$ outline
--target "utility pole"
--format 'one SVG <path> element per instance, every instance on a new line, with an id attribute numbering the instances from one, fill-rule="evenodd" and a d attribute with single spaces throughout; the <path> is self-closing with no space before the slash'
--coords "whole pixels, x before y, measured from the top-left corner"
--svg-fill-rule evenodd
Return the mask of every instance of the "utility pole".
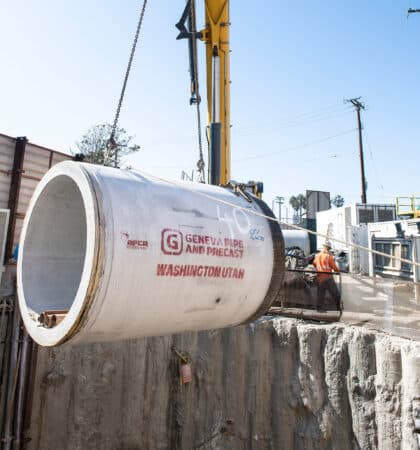
<path id="1" fill-rule="evenodd" d="M 281 209 L 282 205 L 284 202 L 284 197 L 278 196 L 276 196 L 274 200 L 272 202 L 272 211 L 274 212 L 275 203 L 276 204 L 278 204 L 279 213 L 278 216 L 279 221 L 281 221 Z"/>
<path id="2" fill-rule="evenodd" d="M 418 13 L 420 13 L 420 9 L 417 9 L 409 8 L 407 12 L 407 18 L 409 14 Z"/>
<path id="3" fill-rule="evenodd" d="M 361 202 L 365 204 L 367 203 L 366 188 L 366 182 L 364 160 L 363 145 L 362 132 L 362 128 L 360 111 L 365 109 L 365 106 L 360 100 L 361 97 L 345 100 L 345 102 L 350 103 L 354 106 L 357 114 L 358 129 L 359 139 L 359 156 L 360 160 L 361 180 L 361 192 L 362 190 L 361 198 Z"/>

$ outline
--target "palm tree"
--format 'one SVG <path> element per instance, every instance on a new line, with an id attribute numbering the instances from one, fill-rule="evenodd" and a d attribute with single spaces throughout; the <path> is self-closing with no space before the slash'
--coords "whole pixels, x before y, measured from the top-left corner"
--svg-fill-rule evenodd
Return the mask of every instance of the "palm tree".
<path id="1" fill-rule="evenodd" d="M 299 221 L 300 222 L 301 222 L 303 214 L 303 210 L 306 209 L 306 198 L 307 197 L 302 194 L 298 194 L 300 195 L 290 197 L 289 202 L 289 203 L 295 211 L 298 217 Z"/>

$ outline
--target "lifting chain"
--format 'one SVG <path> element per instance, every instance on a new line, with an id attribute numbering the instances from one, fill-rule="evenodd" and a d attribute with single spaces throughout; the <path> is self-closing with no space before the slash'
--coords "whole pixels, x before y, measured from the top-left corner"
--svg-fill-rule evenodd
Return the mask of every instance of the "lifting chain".
<path id="1" fill-rule="evenodd" d="M 135 35 L 130 54 L 128 65 L 126 70 L 122 88 L 114 120 L 112 127 L 110 136 L 108 141 L 105 155 L 104 160 L 104 165 L 109 165 L 107 164 L 111 159 L 113 150 L 115 151 L 113 157 L 115 167 L 118 167 L 118 145 L 115 140 L 115 137 L 120 113 L 130 72 L 139 36 L 147 4 L 147 0 L 144 0 L 143 3 L 138 22 Z"/>
<path id="2" fill-rule="evenodd" d="M 198 69 L 197 44 L 196 16 L 196 7 L 195 0 L 191 0 L 190 6 L 192 42 L 192 47 L 194 70 L 194 79 L 196 98 L 197 122 L 198 135 L 199 157 L 197 163 L 198 181 L 205 184 L 205 165 L 203 153 L 202 142 L 202 137 L 201 114 L 200 109 L 201 99 L 199 90 Z"/>

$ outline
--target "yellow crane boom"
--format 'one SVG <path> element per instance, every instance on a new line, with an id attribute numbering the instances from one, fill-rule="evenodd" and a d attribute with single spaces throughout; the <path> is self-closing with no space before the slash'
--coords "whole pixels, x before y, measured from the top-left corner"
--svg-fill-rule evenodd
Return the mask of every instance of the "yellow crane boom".
<path id="1" fill-rule="evenodd" d="M 201 38 L 206 44 L 207 97 L 209 129 L 210 155 L 209 160 L 209 179 L 211 184 L 225 185 L 230 181 L 231 171 L 230 163 L 231 159 L 230 144 L 230 67 L 229 62 L 230 54 L 229 31 L 230 27 L 229 12 L 229 0 L 205 0 L 205 28 L 201 33 Z"/>
<path id="2" fill-rule="evenodd" d="M 231 179 L 230 102 L 230 19 L 229 0 L 204 0 L 205 12 L 205 28 L 197 33 L 195 21 L 195 0 L 188 0 L 180 20 L 176 25 L 180 32 L 177 39 L 189 39 L 191 87 L 191 104 L 199 105 L 201 100 L 198 85 L 197 62 L 197 51 L 196 40 L 200 39 L 206 43 L 207 104 L 209 124 L 207 134 L 209 145 L 208 182 L 211 184 L 224 186 L 228 185 L 248 191 L 261 198 L 263 190 L 263 183 L 252 181 L 245 183 L 235 183 Z M 201 167 L 202 157 L 196 166 Z M 201 156 L 201 140 L 199 144 Z"/>
<path id="3" fill-rule="evenodd" d="M 180 20 L 176 25 L 180 32 L 177 39 L 188 39 L 189 43 L 191 86 L 191 95 L 190 104 L 200 105 L 201 100 L 198 87 L 197 58 L 197 51 L 196 40 L 200 39 L 206 43 L 207 100 L 208 110 L 208 121 L 209 125 L 207 135 L 209 143 L 209 162 L 208 179 L 210 184 L 221 185 L 227 185 L 230 180 L 230 80 L 229 56 L 230 51 L 229 44 L 229 0 L 205 0 L 205 28 L 198 32 L 196 31 L 195 0 L 188 0 Z"/>

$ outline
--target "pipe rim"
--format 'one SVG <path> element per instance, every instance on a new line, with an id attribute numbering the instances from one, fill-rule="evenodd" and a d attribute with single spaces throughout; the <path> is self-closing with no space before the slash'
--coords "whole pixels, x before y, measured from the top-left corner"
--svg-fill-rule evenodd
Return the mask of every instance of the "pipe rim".
<path id="1" fill-rule="evenodd" d="M 270 220 L 266 219 L 270 228 L 273 246 L 273 264 L 271 280 L 264 299 L 263 300 L 256 311 L 245 321 L 242 323 L 251 323 L 267 313 L 280 294 L 284 279 L 285 272 L 284 251 L 284 240 L 280 224 L 275 217 L 272 211 L 265 202 L 257 197 L 252 198 L 259 207 L 263 214 L 277 220 Z"/>
<path id="2" fill-rule="evenodd" d="M 24 221 L 19 244 L 17 267 L 17 287 L 19 307 L 24 325 L 34 341 L 43 346 L 54 346 L 68 340 L 82 318 L 84 312 L 85 298 L 90 286 L 91 274 L 95 266 L 96 252 L 95 246 L 97 231 L 96 203 L 92 185 L 88 176 L 82 166 L 73 162 L 65 161 L 54 166 L 42 179 L 37 186 L 31 199 Z M 52 328 L 41 327 L 38 322 L 31 317 L 25 297 L 25 292 L 23 282 L 22 263 L 25 246 L 25 240 L 33 210 L 38 200 L 50 182 L 63 175 L 69 177 L 77 186 L 83 202 L 86 224 L 86 246 L 82 272 L 76 295 L 66 316 L 59 324 Z"/>

